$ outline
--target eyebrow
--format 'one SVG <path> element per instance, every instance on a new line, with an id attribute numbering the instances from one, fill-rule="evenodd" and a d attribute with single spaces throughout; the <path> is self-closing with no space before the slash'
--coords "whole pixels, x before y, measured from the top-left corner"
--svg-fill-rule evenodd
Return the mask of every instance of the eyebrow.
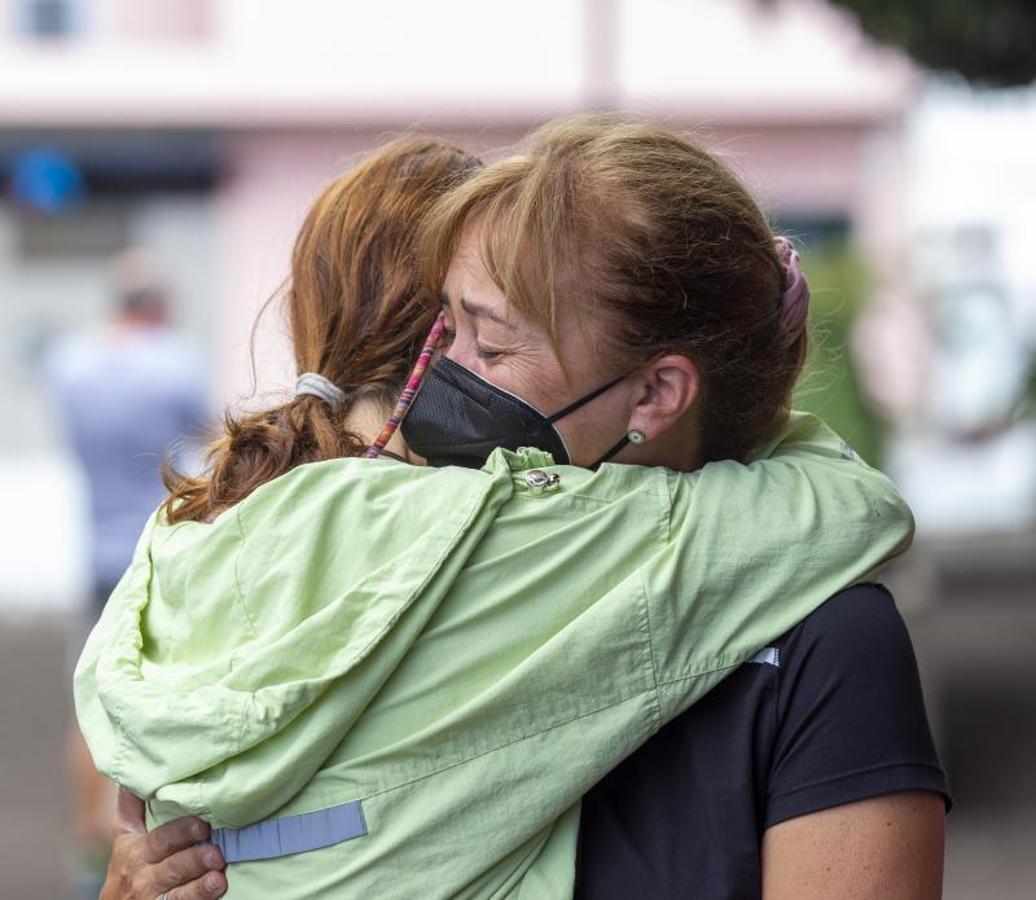
<path id="1" fill-rule="evenodd" d="M 465 298 L 461 298 L 459 304 L 466 314 L 474 318 L 483 318 L 504 326 L 508 325 L 507 319 L 492 309 L 486 306 L 472 302 Z M 448 311 L 451 307 L 451 303 L 448 297 L 444 295 L 442 300 L 444 306 Z"/>

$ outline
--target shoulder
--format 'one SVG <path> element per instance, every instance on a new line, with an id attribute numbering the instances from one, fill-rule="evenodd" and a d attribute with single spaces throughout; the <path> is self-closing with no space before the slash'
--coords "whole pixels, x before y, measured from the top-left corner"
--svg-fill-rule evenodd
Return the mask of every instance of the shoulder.
<path id="1" fill-rule="evenodd" d="M 235 507 L 240 529 L 251 537 L 259 538 L 270 535 L 315 534 L 322 531 L 339 536 L 350 535 L 362 545 L 365 540 L 383 539 L 386 533 L 405 533 L 415 536 L 444 530 L 457 520 L 467 520 L 485 499 L 495 480 L 478 470 L 451 468 L 435 469 L 412 466 L 389 460 L 374 460 L 350 457 L 303 464 L 259 487 Z"/>
<path id="2" fill-rule="evenodd" d="M 787 662 L 804 661 L 807 654 L 811 657 L 820 654 L 823 661 L 843 667 L 862 664 L 871 668 L 875 662 L 906 652 L 912 657 L 913 653 L 907 628 L 888 589 L 877 583 L 867 583 L 854 586 L 835 594 L 777 642 Z M 813 658 L 812 663 L 821 661 Z"/>
<path id="3" fill-rule="evenodd" d="M 890 704 L 905 691 L 919 692 L 919 679 L 914 651 L 907 627 L 897 608 L 892 595 L 883 585 L 869 583 L 858 585 L 835 594 L 775 643 L 779 658 L 778 716 L 792 715 L 796 709 L 824 701 L 830 705 L 832 713 L 848 713 L 856 702 L 869 695 L 868 708 L 874 708 L 884 696 Z"/>
<path id="4" fill-rule="evenodd" d="M 482 487 L 491 479 L 480 470 L 455 467 L 438 468 L 412 465 L 385 457 L 378 459 L 368 459 L 356 456 L 348 456 L 301 464 L 260 487 L 242 503 L 246 504 L 253 498 L 257 505 L 263 498 L 312 492 L 318 495 L 327 495 L 329 500 L 342 492 L 357 490 L 374 493 L 401 491 L 437 490 L 441 487 L 445 491 L 461 486 Z"/>
<path id="5" fill-rule="evenodd" d="M 174 329 L 161 327 L 144 329 L 128 336 L 122 348 L 126 360 L 143 373 L 151 373 L 170 389 L 196 385 L 201 379 L 205 369 L 205 362 L 201 348 L 194 340 Z"/>
<path id="6" fill-rule="evenodd" d="M 864 584 L 839 592 L 660 731 L 588 794 L 584 801 L 577 868 L 578 896 L 673 896 L 689 892 L 695 896 L 759 896 L 761 880 L 760 836 L 774 825 L 829 808 L 906 791 L 926 791 L 948 798 L 946 784 L 929 733 L 908 631 L 888 590 L 876 584 Z"/>
<path id="7" fill-rule="evenodd" d="M 92 365 L 97 357 L 101 343 L 100 336 L 95 330 L 65 333 L 54 338 L 47 346 L 42 359 L 44 370 L 51 380 L 60 383 L 73 379 L 79 376 Z"/>

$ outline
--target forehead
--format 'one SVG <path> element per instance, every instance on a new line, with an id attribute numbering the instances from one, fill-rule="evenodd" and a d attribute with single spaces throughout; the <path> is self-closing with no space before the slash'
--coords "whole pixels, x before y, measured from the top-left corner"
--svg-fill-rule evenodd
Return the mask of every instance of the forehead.
<path id="1" fill-rule="evenodd" d="M 549 343 L 556 351 L 589 341 L 598 334 L 599 328 L 573 308 L 573 304 L 560 303 L 557 310 L 558 339 L 552 340 L 546 329 L 519 310 L 508 300 L 501 287 L 495 282 L 485 264 L 482 252 L 484 227 L 478 221 L 466 227 L 452 257 L 443 288 L 443 299 L 455 315 L 462 311 L 473 314 L 480 322 L 495 322 L 503 325 L 514 334 L 528 340 Z"/>
<path id="2" fill-rule="evenodd" d="M 512 339 L 542 364 L 544 351 L 559 362 L 565 380 L 585 373 L 608 368 L 607 359 L 592 349 L 597 346 L 598 329 L 566 304 L 559 306 L 558 341 L 553 341 L 545 330 L 527 318 L 510 303 L 485 266 L 481 252 L 481 230 L 476 226 L 469 226 L 464 233 L 451 260 L 444 287 L 444 298 L 452 316 L 461 316 L 483 328 L 488 327 L 491 340 L 499 337 L 498 328 L 503 327 Z"/>
<path id="3" fill-rule="evenodd" d="M 516 316 L 507 301 L 502 291 L 492 278 L 483 261 L 480 249 L 480 231 L 470 226 L 464 233 L 452 258 L 446 277 L 444 289 L 447 298 L 453 305 L 462 299 L 492 306 L 496 312 L 509 318 Z"/>

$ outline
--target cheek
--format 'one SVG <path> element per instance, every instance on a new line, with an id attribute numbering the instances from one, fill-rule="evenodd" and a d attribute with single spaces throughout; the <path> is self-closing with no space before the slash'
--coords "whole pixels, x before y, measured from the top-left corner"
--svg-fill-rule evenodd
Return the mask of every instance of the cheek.
<path id="1" fill-rule="evenodd" d="M 549 352 L 518 352 L 496 361 L 484 361 L 476 358 L 470 361 L 457 361 L 467 366 L 481 377 L 500 388 L 518 396 L 548 416 L 564 405 L 564 399 L 567 395 L 565 379 L 558 360 Z"/>
<path id="2" fill-rule="evenodd" d="M 556 357 L 549 353 L 544 353 L 526 356 L 515 356 L 479 373 L 502 388 L 520 396 L 548 417 L 565 405 L 566 385 L 564 374 Z"/>
<path id="3" fill-rule="evenodd" d="M 551 414 L 564 406 L 571 389 L 567 382 L 559 361 L 549 347 L 531 343 L 518 347 L 498 359 L 485 360 L 480 357 L 474 335 L 460 328 L 444 353 L 450 360 L 463 366 L 497 387 L 516 395 L 546 415 Z"/>
<path id="4" fill-rule="evenodd" d="M 624 407 L 617 388 L 602 395 L 576 411 L 558 421 L 555 425 L 565 441 L 576 464 L 587 465 L 599 458 L 606 447 L 614 443 L 622 433 L 624 425 Z"/>

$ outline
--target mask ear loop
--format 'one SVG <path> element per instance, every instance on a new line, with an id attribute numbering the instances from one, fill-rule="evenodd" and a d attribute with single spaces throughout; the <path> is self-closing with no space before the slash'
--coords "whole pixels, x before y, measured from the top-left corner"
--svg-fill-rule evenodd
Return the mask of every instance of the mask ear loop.
<path id="1" fill-rule="evenodd" d="M 609 449 L 606 452 L 603 456 L 590 466 L 591 470 L 596 471 L 602 463 L 607 462 L 628 445 L 632 442 L 628 434 L 625 435 Z"/>
<path id="2" fill-rule="evenodd" d="M 575 401 L 549 417 L 545 417 L 537 428 L 530 433 L 530 438 L 534 439 L 543 433 L 548 425 L 553 426 L 556 422 L 589 403 L 613 387 L 624 379 L 627 375 L 620 375 L 613 380 L 603 385 Z M 602 462 L 621 449 L 618 445 L 610 451 L 608 456 L 601 459 L 595 466 Z M 568 449 L 563 438 L 555 428 L 555 432 L 565 448 L 567 454 Z"/>
<path id="3" fill-rule="evenodd" d="M 600 458 L 590 468 L 595 471 L 601 464 L 609 460 L 629 444 L 639 445 L 646 441 L 646 437 L 642 431 L 634 429 L 629 431 Z"/>
<path id="4" fill-rule="evenodd" d="M 365 451 L 364 458 L 377 458 L 397 430 L 423 381 L 427 368 L 445 327 L 445 314 L 439 313 L 427 337 L 423 348 L 391 415 L 372 444 Z"/>
<path id="5" fill-rule="evenodd" d="M 627 375 L 620 375 L 613 380 L 603 385 L 575 401 L 561 410 L 546 418 L 546 422 L 551 425 L 592 401 L 613 387 L 624 379 Z"/>

